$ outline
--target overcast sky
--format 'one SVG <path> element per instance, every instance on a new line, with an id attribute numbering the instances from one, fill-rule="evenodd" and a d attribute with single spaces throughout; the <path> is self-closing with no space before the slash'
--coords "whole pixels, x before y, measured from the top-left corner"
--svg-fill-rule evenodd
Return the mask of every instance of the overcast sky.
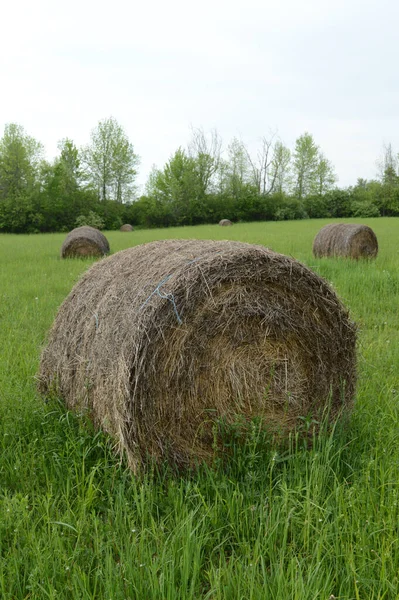
<path id="1" fill-rule="evenodd" d="M 188 143 L 191 126 L 218 130 L 226 146 L 233 136 L 240 137 L 254 150 L 260 137 L 276 129 L 282 141 L 292 149 L 296 138 L 305 131 L 312 133 L 316 142 L 334 165 L 342 186 L 355 184 L 357 177 L 374 178 L 377 170 L 375 163 L 385 141 L 399 151 L 399 54 L 398 50 L 399 2 L 394 0 L 204 0 L 193 2 L 186 0 L 107 0 L 70 0 L 61 4 L 54 0 L 16 1 L 2 4 L 0 46 L 0 129 L 8 122 L 17 122 L 44 144 L 48 158 L 56 156 L 58 139 L 69 137 L 79 146 L 88 143 L 91 129 L 103 118 L 114 116 L 124 128 L 141 159 L 139 183 L 145 182 L 152 165 L 162 166 L 176 149 Z"/>

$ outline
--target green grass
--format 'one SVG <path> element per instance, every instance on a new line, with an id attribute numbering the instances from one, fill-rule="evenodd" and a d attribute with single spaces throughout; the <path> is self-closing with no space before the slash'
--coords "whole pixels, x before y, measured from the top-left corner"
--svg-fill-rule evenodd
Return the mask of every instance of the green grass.
<path id="1" fill-rule="evenodd" d="M 220 464 L 178 477 L 164 468 L 135 478 L 113 454 L 110 440 L 55 401 L 45 404 L 35 391 L 35 379 L 41 348 L 59 305 L 91 261 L 62 261 L 57 257 L 64 235 L 0 236 L 0 596 L 2 600 L 21 599 L 164 600 L 191 599 L 328 600 L 331 595 L 344 600 L 397 599 L 399 590 L 399 219 L 363 220 L 374 228 L 380 243 L 380 254 L 374 263 L 312 258 L 312 240 L 325 221 L 241 224 L 226 229 L 215 226 L 107 234 L 113 253 L 130 245 L 167 237 L 228 238 L 262 244 L 300 259 L 331 282 L 359 325 L 359 381 L 355 410 L 349 423 L 339 424 L 333 433 L 315 438 L 312 449 L 305 449 L 299 438 L 280 448 L 272 448 L 255 425 L 245 446 L 231 435 L 232 457 L 226 466 Z"/>

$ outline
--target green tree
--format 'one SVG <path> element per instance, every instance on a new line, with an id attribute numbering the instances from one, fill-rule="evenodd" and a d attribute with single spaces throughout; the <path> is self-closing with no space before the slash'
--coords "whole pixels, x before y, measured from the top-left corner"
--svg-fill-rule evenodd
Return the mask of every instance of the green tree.
<path id="1" fill-rule="evenodd" d="M 4 134 L 0 141 L 0 230 L 14 232 L 29 232 L 38 231 L 42 221 L 42 217 L 38 208 L 38 198 L 40 191 L 40 171 L 43 149 L 41 144 L 26 134 L 22 126 L 12 123 L 5 126 Z"/>
<path id="2" fill-rule="evenodd" d="M 383 143 L 382 153 L 377 161 L 378 174 L 378 178 L 382 183 L 395 186 L 397 183 L 397 179 L 398 171 L 399 167 L 398 156 L 393 149 L 391 143 Z"/>
<path id="3" fill-rule="evenodd" d="M 192 224 L 204 220 L 203 209 L 203 181 L 198 172 L 196 159 L 187 155 L 183 149 L 179 148 L 166 164 L 163 170 L 153 169 L 146 186 L 147 196 L 158 204 L 158 207 L 162 206 L 164 211 L 173 216 L 173 221 L 177 224 Z"/>
<path id="4" fill-rule="evenodd" d="M 335 173 L 331 162 L 325 157 L 323 153 L 319 152 L 316 166 L 314 176 L 313 192 L 318 195 L 321 196 L 334 187 L 337 181 L 337 177 Z"/>
<path id="5" fill-rule="evenodd" d="M 382 181 L 374 181 L 368 182 L 367 188 L 373 203 L 377 206 L 379 211 L 382 216 L 394 216 L 399 214 L 399 178 L 392 166 L 387 166 L 384 173 L 382 175 Z"/>
<path id="6" fill-rule="evenodd" d="M 306 132 L 296 140 L 295 147 L 293 154 L 292 170 L 293 178 L 293 193 L 301 200 L 307 195 L 314 191 L 317 178 L 317 169 L 319 162 L 319 148 L 315 143 L 312 135 Z"/>
<path id="7" fill-rule="evenodd" d="M 248 157 L 247 151 L 242 141 L 237 138 L 233 138 L 227 149 L 227 159 L 224 163 L 222 172 L 223 176 L 223 184 L 221 190 L 229 196 L 237 200 L 241 198 L 246 191 L 250 183 L 251 171 L 251 166 Z"/>
<path id="8" fill-rule="evenodd" d="M 271 167 L 275 183 L 274 187 L 274 191 L 280 194 L 287 191 L 290 179 L 291 157 L 291 151 L 279 140 L 277 140 L 274 146 L 274 153 Z"/>
<path id="9" fill-rule="evenodd" d="M 4 134 L 0 142 L 0 198 L 10 200 L 31 194 L 35 186 L 38 182 L 38 178 L 40 166 L 42 160 L 43 150 L 42 144 L 26 134 L 22 126 L 12 123 L 5 126 Z"/>
<path id="10" fill-rule="evenodd" d="M 221 150 L 222 142 L 216 130 L 212 130 L 208 135 L 200 127 L 192 130 L 192 136 L 188 146 L 188 157 L 194 161 L 196 177 L 197 194 L 204 198 L 206 194 L 214 190 L 216 175 L 219 169 L 221 161 Z"/>
<path id="11" fill-rule="evenodd" d="M 96 190 L 100 200 L 105 201 L 109 199 L 119 202 L 129 201 L 133 197 L 135 189 L 134 185 L 139 158 L 122 127 L 114 118 L 110 117 L 99 122 L 97 126 L 91 133 L 91 143 L 83 151 L 83 159 L 87 180 Z"/>
<path id="12" fill-rule="evenodd" d="M 65 138 L 58 143 L 58 148 L 60 152 L 60 156 L 55 162 L 55 168 L 58 173 L 65 193 L 74 193 L 81 185 L 83 176 L 81 168 L 81 159 L 79 155 L 79 151 L 72 140 Z"/>
<path id="13" fill-rule="evenodd" d="M 373 198 L 382 216 L 389 216 L 399 214 L 399 158 L 392 147 L 391 143 L 383 143 L 382 152 L 377 162 L 378 174 L 378 182 L 374 182 Z"/>
<path id="14" fill-rule="evenodd" d="M 83 175 L 81 167 L 81 159 L 79 151 L 71 139 L 63 139 L 58 143 L 59 154 L 52 164 L 42 163 L 42 186 L 40 197 L 40 205 L 43 218 L 42 228 L 46 231 L 68 230 L 74 227 L 76 218 L 80 215 L 86 214 L 91 210 L 95 210 L 98 200 L 94 191 L 84 186 Z"/>
<path id="15" fill-rule="evenodd" d="M 395 170 L 395 169 L 392 165 L 386 167 L 383 173 L 382 180 L 383 185 L 393 188 L 398 188 L 399 186 L 399 177 Z"/>
<path id="16" fill-rule="evenodd" d="M 47 191 L 51 192 L 52 199 L 55 203 L 59 199 L 71 197 L 79 188 L 82 183 L 82 172 L 80 166 L 81 162 L 78 150 L 71 139 L 63 139 L 58 144 L 60 155 L 56 157 L 52 165 L 45 163 L 42 166 L 42 171 Z"/>
<path id="17" fill-rule="evenodd" d="M 327 215 L 321 214 L 321 216 L 326 216 L 330 217 L 339 218 L 351 216 L 351 190 L 341 189 L 334 189 L 327 191 L 323 198 L 323 206 L 321 210 L 327 210 Z"/>

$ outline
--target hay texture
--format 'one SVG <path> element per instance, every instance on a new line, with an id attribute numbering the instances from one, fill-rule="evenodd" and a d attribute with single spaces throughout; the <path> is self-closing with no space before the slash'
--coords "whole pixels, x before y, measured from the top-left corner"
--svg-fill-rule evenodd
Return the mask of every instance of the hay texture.
<path id="1" fill-rule="evenodd" d="M 346 257 L 354 259 L 365 258 L 376 258 L 378 251 L 378 242 L 375 234 L 371 228 L 366 225 L 338 223 L 334 223 L 325 226 L 319 231 L 314 240 L 313 245 L 313 252 L 315 257 L 332 257 L 337 256 Z"/>
<path id="2" fill-rule="evenodd" d="M 156 460 L 169 459 L 174 465 L 183 466 L 210 459 L 214 448 L 214 422 L 221 419 L 228 423 L 260 417 L 270 429 L 287 432 L 302 422 L 298 417 L 310 416 L 319 419 L 329 404 L 331 418 L 335 418 L 341 408 L 351 406 L 355 381 L 355 328 L 334 292 L 325 281 L 299 262 L 260 246 L 230 241 L 164 240 L 124 250 L 92 266 L 75 286 L 60 308 L 41 359 L 38 388 L 45 394 L 57 392 L 71 409 L 87 410 L 96 424 L 114 436 L 125 451 L 134 470 L 149 456 Z"/>
<path id="3" fill-rule="evenodd" d="M 129 232 L 133 231 L 133 226 L 129 224 L 125 224 L 121 226 L 120 229 L 121 232 Z"/>
<path id="4" fill-rule="evenodd" d="M 110 249 L 107 238 L 97 229 L 89 226 L 83 226 L 74 229 L 70 232 L 68 234 L 61 248 L 61 258 L 85 257 L 90 256 L 103 256 L 109 253 Z"/>
<path id="5" fill-rule="evenodd" d="M 219 223 L 220 226 L 231 226 L 233 224 L 230 220 L 226 219 L 222 219 Z"/>

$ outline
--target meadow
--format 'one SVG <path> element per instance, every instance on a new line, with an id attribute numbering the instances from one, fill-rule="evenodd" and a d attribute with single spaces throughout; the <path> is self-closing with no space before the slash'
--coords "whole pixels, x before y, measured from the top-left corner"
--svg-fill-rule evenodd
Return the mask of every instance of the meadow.
<path id="1" fill-rule="evenodd" d="M 131 233 L 107 232 L 112 252 L 155 239 L 176 238 L 234 239 L 266 246 L 299 259 L 332 283 L 358 325 L 358 385 L 354 410 L 349 420 L 338 422 L 333 431 L 319 434 L 307 448 L 299 435 L 275 447 L 255 424 L 245 444 L 231 431 L 226 439 L 232 459 L 177 476 L 166 466 L 135 477 L 112 451 L 112 442 L 82 417 L 74 415 L 55 399 L 46 402 L 37 394 L 35 379 L 42 347 L 59 305 L 93 260 L 59 260 L 59 250 L 65 234 L 0 235 L 0 599 L 165 600 L 269 600 L 391 600 L 399 597 L 399 218 L 361 219 L 373 228 L 379 240 L 379 256 L 372 262 L 313 258 L 311 250 L 314 236 L 327 220 L 238 224 L 228 228 L 205 226 L 139 231 Z"/>

